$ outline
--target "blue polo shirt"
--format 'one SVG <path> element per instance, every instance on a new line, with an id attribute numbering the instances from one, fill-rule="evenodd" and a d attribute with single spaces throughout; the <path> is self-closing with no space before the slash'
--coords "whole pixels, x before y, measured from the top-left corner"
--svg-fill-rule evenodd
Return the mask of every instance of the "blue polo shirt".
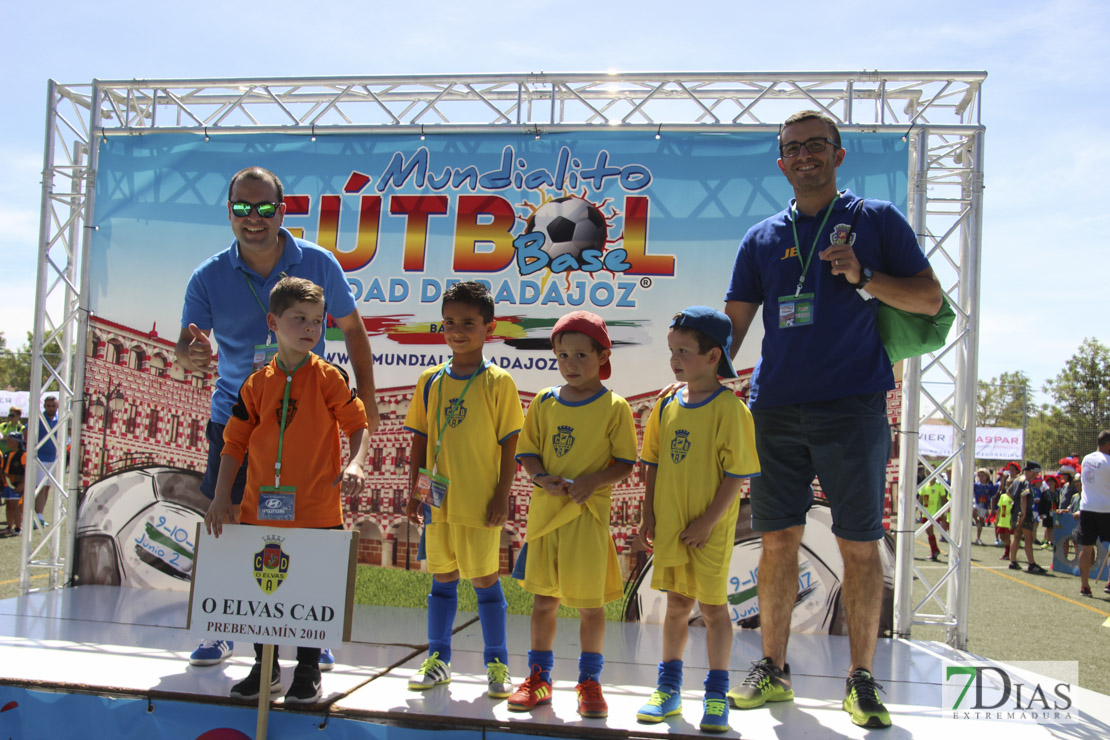
<path id="1" fill-rule="evenodd" d="M 761 357 L 753 373 L 749 405 L 753 409 L 826 401 L 855 395 L 891 390 L 894 386 L 892 368 L 876 327 L 876 300 L 866 300 L 841 277 L 832 275 L 830 263 L 822 262 L 816 254 L 831 245 L 837 230 L 847 231 L 861 200 L 845 189 L 835 201 L 822 233 L 818 232 L 825 214 L 824 209 L 813 218 L 795 210 L 794 205 L 750 228 L 739 246 L 726 299 L 761 304 L 764 333 Z M 853 249 L 861 265 L 896 277 L 910 277 L 930 267 L 906 218 L 889 202 L 865 199 L 853 232 Z M 813 325 L 779 328 L 779 296 L 794 296 L 804 259 L 813 250 L 801 293 L 814 293 Z M 795 243 L 791 221 L 796 221 L 799 258 L 793 251 Z"/>
<path id="2" fill-rule="evenodd" d="M 53 418 L 48 418 L 41 414 L 39 415 L 39 432 L 38 439 L 41 443 L 37 452 L 37 459 L 42 462 L 49 463 L 56 461 L 56 446 L 53 438 L 49 438 L 49 429 L 53 429 L 57 424 L 58 421 L 56 413 Z"/>
<path id="3" fill-rule="evenodd" d="M 211 402 L 211 422 L 226 424 L 240 388 L 252 370 L 255 346 L 270 341 L 266 321 L 269 292 L 283 276 L 306 278 L 323 287 L 327 313 L 336 318 L 343 318 L 355 311 L 356 306 L 342 268 L 330 252 L 310 242 L 293 237 L 289 231 L 283 228 L 279 231 L 285 239 L 284 252 L 269 276 L 264 278 L 246 265 L 240 258 L 237 239 L 227 248 L 196 267 L 187 287 L 181 321 L 182 329 L 193 323 L 203 330 L 212 330 L 218 343 L 218 378 Z M 323 336 L 313 351 L 323 357 L 325 345 Z"/>

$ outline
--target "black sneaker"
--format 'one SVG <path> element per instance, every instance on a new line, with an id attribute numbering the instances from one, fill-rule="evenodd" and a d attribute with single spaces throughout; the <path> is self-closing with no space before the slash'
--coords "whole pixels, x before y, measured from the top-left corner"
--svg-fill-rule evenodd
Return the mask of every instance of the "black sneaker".
<path id="1" fill-rule="evenodd" d="M 869 671 L 862 669 L 857 669 L 850 674 L 846 681 L 846 695 L 842 705 L 844 710 L 850 713 L 852 722 L 858 726 L 874 728 L 883 728 L 891 726 L 891 721 L 887 710 L 879 698 L 877 692 L 883 688 L 877 684 Z"/>
<path id="2" fill-rule="evenodd" d="M 1027 571 L 1032 574 L 1043 574 L 1047 571 L 1042 567 L 1035 563 L 1029 563 L 1027 569 Z"/>
<path id="3" fill-rule="evenodd" d="M 1014 570 L 1021 570 L 1021 566 L 1015 561 L 1010 561 L 1009 565 L 1009 569 Z"/>
<path id="4" fill-rule="evenodd" d="M 752 668 L 742 683 L 728 692 L 727 697 L 732 707 L 739 709 L 750 709 L 762 706 L 767 702 L 777 702 L 794 700 L 789 663 L 780 670 L 769 656 L 761 660 L 752 663 Z"/>
<path id="5" fill-rule="evenodd" d="M 292 683 L 289 690 L 286 694 L 284 701 L 285 705 L 296 704 L 315 704 L 322 698 L 321 673 L 318 666 L 309 664 L 300 664 L 296 666 Z"/>
<path id="6" fill-rule="evenodd" d="M 230 692 L 231 698 L 250 701 L 257 700 L 260 695 L 261 662 L 256 661 L 247 677 L 233 686 Z M 276 660 L 273 662 L 270 689 L 272 695 L 281 691 L 280 667 Z"/>

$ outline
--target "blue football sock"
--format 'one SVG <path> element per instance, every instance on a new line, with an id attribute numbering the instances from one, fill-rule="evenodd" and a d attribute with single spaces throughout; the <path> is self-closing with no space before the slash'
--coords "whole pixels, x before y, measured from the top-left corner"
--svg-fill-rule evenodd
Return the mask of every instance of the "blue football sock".
<path id="1" fill-rule="evenodd" d="M 534 666 L 540 667 L 540 676 L 542 680 L 549 684 L 551 683 L 551 672 L 553 668 L 554 656 L 553 651 L 544 651 L 528 650 L 528 671 L 531 675 Z"/>
<path id="2" fill-rule="evenodd" d="M 507 603 L 499 581 L 495 581 L 492 585 L 486 588 L 474 588 L 478 604 L 478 612 L 484 640 L 484 659 L 487 664 L 492 662 L 496 659 L 507 666 L 508 658 L 506 627 Z"/>
<path id="3" fill-rule="evenodd" d="M 428 631 L 429 655 L 439 652 L 439 659 L 447 663 L 451 662 L 451 638 L 458 600 L 457 595 L 458 581 L 442 582 L 433 579 L 431 591 L 428 597 Z"/>
<path id="4" fill-rule="evenodd" d="M 588 680 L 600 681 L 600 677 L 604 664 L 604 659 L 602 653 L 582 652 L 579 659 L 579 675 L 578 682 L 581 683 Z"/>
<path id="5" fill-rule="evenodd" d="M 714 670 L 710 669 L 704 682 L 706 695 L 716 694 L 713 698 L 724 698 L 728 691 L 729 687 L 729 675 L 727 670 Z"/>
<path id="6" fill-rule="evenodd" d="M 658 663 L 658 686 L 665 689 L 672 694 L 680 690 L 682 686 L 683 676 L 683 660 L 673 660 Z"/>

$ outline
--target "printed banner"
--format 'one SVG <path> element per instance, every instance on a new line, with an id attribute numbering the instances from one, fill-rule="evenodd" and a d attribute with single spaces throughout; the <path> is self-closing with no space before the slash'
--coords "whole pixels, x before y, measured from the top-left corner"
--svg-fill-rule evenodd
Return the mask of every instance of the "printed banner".
<path id="1" fill-rule="evenodd" d="M 1018 460 L 1022 458 L 1023 438 L 1023 430 L 1019 428 L 979 427 L 976 434 L 975 457 L 979 459 L 1004 460 Z M 954 432 L 952 426 L 927 424 L 919 428 L 919 454 L 929 457 L 946 457 L 952 454 Z"/>
<path id="2" fill-rule="evenodd" d="M 195 266 L 233 241 L 225 206 L 229 176 L 245 166 L 261 165 L 277 173 L 285 185 L 286 228 L 333 251 L 343 267 L 372 341 L 378 388 L 411 386 L 423 368 L 448 359 L 440 328 L 442 291 L 455 280 L 478 279 L 488 283 L 495 297 L 498 325 L 487 356 L 511 372 L 520 389 L 536 391 L 560 381 L 548 340 L 553 323 L 565 312 L 579 308 L 597 312 L 607 320 L 614 343 L 612 389 L 627 396 L 671 383 L 665 340 L 670 317 L 689 304 L 723 305 L 737 246 L 748 227 L 785 207 L 792 192 L 777 166 L 774 134 L 649 134 L 605 131 L 526 137 L 517 135 L 343 136 L 233 135 L 212 137 L 166 134 L 101 139 L 94 223 L 91 308 L 98 317 L 177 340 L 185 286 Z M 844 135 L 849 155 L 837 182 L 857 193 L 892 201 L 905 209 L 907 146 L 895 135 Z M 738 368 L 755 366 L 761 331 L 756 321 L 736 363 Z M 328 332 L 327 359 L 349 367 L 340 332 Z"/>

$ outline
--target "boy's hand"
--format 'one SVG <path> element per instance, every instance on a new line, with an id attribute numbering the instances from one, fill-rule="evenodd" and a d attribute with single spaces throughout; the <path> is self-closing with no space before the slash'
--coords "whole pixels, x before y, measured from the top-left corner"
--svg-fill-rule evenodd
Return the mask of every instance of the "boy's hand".
<path id="1" fill-rule="evenodd" d="M 654 531 L 655 523 L 653 514 L 648 514 L 644 513 L 642 517 L 638 530 L 637 539 L 642 546 L 649 550 L 653 550 Z"/>
<path id="2" fill-rule="evenodd" d="M 493 528 L 500 527 L 507 521 L 508 515 L 508 500 L 498 496 L 494 496 L 490 501 L 487 507 L 487 526 Z"/>
<path id="3" fill-rule="evenodd" d="M 680 535 L 680 541 L 687 546 L 696 549 L 702 548 L 708 540 L 716 523 L 705 516 L 700 516 L 688 525 L 688 526 Z"/>
<path id="4" fill-rule="evenodd" d="M 423 523 L 423 504 L 418 497 L 411 496 L 407 502 L 406 513 L 407 517 L 410 522 L 418 525 Z"/>
<path id="5" fill-rule="evenodd" d="M 337 477 L 333 482 L 332 486 L 340 485 L 341 494 L 352 496 L 356 496 L 364 489 L 366 481 L 366 475 L 361 465 L 356 462 L 351 462 Z"/>
<path id="6" fill-rule="evenodd" d="M 590 475 L 586 475 L 578 478 L 570 482 L 566 485 L 566 494 L 577 504 L 584 505 L 597 489 L 597 485 L 594 484 L 594 477 Z"/>
<path id="7" fill-rule="evenodd" d="M 222 499 L 218 498 L 213 500 L 204 518 L 205 526 L 207 532 L 217 538 L 221 535 L 224 522 L 239 523 L 240 507 L 231 503 L 229 499 Z"/>
<path id="8" fill-rule="evenodd" d="M 560 476 L 548 474 L 537 479 L 537 481 L 545 491 L 552 495 L 559 496 L 567 494 L 568 483 L 566 479 Z"/>

